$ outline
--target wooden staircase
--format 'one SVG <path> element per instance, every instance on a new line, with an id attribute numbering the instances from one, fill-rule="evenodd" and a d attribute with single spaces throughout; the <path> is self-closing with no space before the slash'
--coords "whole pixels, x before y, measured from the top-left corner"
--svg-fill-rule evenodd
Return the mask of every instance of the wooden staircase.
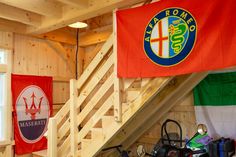
<path id="1" fill-rule="evenodd" d="M 102 148 L 115 145 L 122 144 L 128 148 L 146 129 L 141 127 L 145 123 L 149 123 L 150 127 L 154 122 L 153 117 L 159 118 L 165 113 L 197 84 L 201 80 L 208 74 L 205 73 L 194 74 L 176 77 L 167 77 L 148 79 L 117 79 L 115 71 L 116 67 L 115 62 L 116 58 L 115 51 L 113 44 L 113 36 L 112 34 L 79 79 L 70 81 L 70 99 L 54 117 L 50 118 L 49 122 L 47 135 L 48 141 L 48 147 L 47 154 L 44 153 L 44 156 L 51 157 L 88 157 L 97 156 Z"/>

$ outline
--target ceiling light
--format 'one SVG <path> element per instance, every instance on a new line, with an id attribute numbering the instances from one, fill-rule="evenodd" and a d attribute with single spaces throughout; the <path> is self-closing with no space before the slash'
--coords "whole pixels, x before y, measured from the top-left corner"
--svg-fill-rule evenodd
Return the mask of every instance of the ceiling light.
<path id="1" fill-rule="evenodd" d="M 84 28 L 88 26 L 86 23 L 82 22 L 78 22 L 68 25 L 69 27 L 76 28 Z"/>

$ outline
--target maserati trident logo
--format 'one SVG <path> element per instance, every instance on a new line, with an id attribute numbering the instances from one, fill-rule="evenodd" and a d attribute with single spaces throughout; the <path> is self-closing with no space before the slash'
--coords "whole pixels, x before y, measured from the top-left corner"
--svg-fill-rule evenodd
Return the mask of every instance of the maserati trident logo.
<path id="1" fill-rule="evenodd" d="M 25 87 L 21 92 L 17 98 L 16 103 L 17 119 L 18 125 L 20 132 L 20 134 L 23 140 L 28 143 L 34 143 L 40 140 L 43 136 L 46 130 L 50 112 L 49 102 L 47 97 L 43 90 L 38 86 L 34 85 L 30 85 L 30 86 Z"/>
<path id="2" fill-rule="evenodd" d="M 31 116 L 31 119 L 34 120 L 35 120 L 35 116 L 37 112 L 38 113 L 40 114 L 41 109 L 41 105 L 43 97 L 42 96 L 39 100 L 39 104 L 37 108 L 35 104 L 35 99 L 36 97 L 34 93 L 33 91 L 31 98 L 32 98 L 32 103 L 29 109 L 27 102 L 27 98 L 23 97 L 25 105 L 25 111 L 27 116 L 28 112 Z"/>

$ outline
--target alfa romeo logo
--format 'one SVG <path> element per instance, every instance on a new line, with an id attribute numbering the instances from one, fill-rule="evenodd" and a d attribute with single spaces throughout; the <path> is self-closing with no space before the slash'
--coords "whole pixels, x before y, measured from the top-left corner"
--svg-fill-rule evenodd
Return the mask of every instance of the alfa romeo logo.
<path id="1" fill-rule="evenodd" d="M 16 105 L 17 117 L 18 125 L 20 132 L 20 134 L 23 140 L 28 143 L 33 143 L 38 141 L 42 138 L 44 133 L 45 133 L 47 124 L 48 122 L 50 112 L 49 107 L 49 102 L 46 95 L 40 87 L 33 85 L 25 87 L 18 97 L 16 101 Z"/>
<path id="2" fill-rule="evenodd" d="M 144 50 L 147 56 L 156 64 L 163 66 L 172 66 L 177 64 L 184 60 L 190 53 L 194 46 L 196 38 L 197 27 L 196 22 L 193 16 L 187 11 L 183 9 L 179 8 L 169 8 L 162 11 L 155 15 L 147 25 L 144 36 Z"/>

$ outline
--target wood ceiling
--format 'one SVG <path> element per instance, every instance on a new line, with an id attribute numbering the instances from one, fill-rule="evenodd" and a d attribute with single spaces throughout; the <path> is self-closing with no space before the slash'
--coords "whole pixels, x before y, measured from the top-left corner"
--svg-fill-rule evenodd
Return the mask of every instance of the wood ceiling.
<path id="1" fill-rule="evenodd" d="M 145 1 L 143 0 L 0 0 L 0 30 L 4 31 L 8 31 L 20 33 L 25 34 L 41 34 L 55 30 L 66 26 L 69 24 L 79 21 L 83 21 L 106 13 L 111 12 L 116 8 L 128 7 L 133 5 Z"/>

